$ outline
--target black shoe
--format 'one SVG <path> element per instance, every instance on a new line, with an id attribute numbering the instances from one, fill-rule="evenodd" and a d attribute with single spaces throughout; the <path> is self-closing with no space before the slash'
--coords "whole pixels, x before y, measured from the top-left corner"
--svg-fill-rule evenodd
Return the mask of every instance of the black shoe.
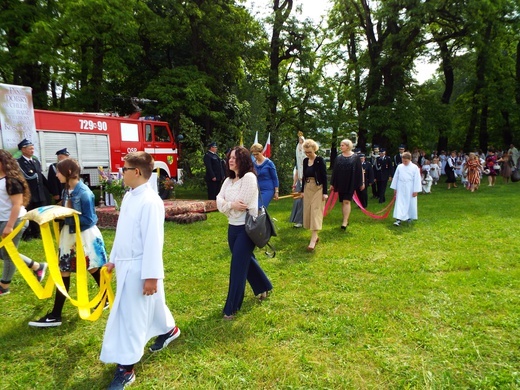
<path id="1" fill-rule="evenodd" d="M 3 288 L 1 285 L 0 287 L 0 297 L 3 296 L 10 294 L 10 289 L 8 288 Z"/>
<path id="2" fill-rule="evenodd" d="M 398 218 L 394 223 L 393 225 L 396 226 L 400 226 L 401 222 Z"/>
<path id="3" fill-rule="evenodd" d="M 114 378 L 109 387 L 108 390 L 117 390 L 124 389 L 128 385 L 129 385 L 135 381 L 135 372 L 133 368 L 131 371 L 126 371 L 125 367 L 118 366 L 115 373 Z"/>
<path id="4" fill-rule="evenodd" d="M 109 304 L 108 299 L 107 299 L 104 304 L 103 311 L 108 309 L 110 307 Z M 99 303 L 93 307 L 93 310 L 96 310 L 101 303 L 101 302 Z"/>
<path id="5" fill-rule="evenodd" d="M 61 326 L 62 322 L 61 317 L 54 316 L 53 314 L 49 313 L 48 314 L 36 321 L 32 321 L 28 323 L 29 326 L 38 327 L 54 327 Z"/>
<path id="6" fill-rule="evenodd" d="M 154 343 L 149 349 L 152 352 L 157 352 L 165 348 L 167 345 L 180 336 L 180 330 L 176 325 L 171 331 L 165 334 L 157 336 L 157 337 Z"/>

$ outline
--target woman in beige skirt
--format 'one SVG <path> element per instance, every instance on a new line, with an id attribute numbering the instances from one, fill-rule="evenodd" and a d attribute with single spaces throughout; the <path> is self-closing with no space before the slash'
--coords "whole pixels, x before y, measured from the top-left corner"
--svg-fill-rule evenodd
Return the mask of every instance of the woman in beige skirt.
<path id="1" fill-rule="evenodd" d="M 311 230 L 311 239 L 306 251 L 313 252 L 316 245 L 319 240 L 318 231 L 322 229 L 324 204 L 327 198 L 327 179 L 325 162 L 323 158 L 316 155 L 318 148 L 317 144 L 313 139 L 308 139 L 303 143 L 303 147 L 306 157 L 303 162 L 303 178 L 302 182 L 303 190 L 303 227 Z"/>

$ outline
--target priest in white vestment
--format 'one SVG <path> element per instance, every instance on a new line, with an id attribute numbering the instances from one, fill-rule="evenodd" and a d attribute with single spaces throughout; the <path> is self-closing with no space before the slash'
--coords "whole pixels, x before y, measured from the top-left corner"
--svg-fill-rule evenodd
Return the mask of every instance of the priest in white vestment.
<path id="1" fill-rule="evenodd" d="M 398 227 L 402 221 L 409 221 L 418 219 L 417 198 L 418 193 L 422 190 L 421 181 L 421 173 L 419 167 L 411 162 L 411 155 L 408 151 L 402 154 L 402 164 L 398 165 L 393 177 L 393 179 L 390 187 L 395 191 L 396 197 L 393 214 L 393 216 L 396 220 L 393 224 Z"/>

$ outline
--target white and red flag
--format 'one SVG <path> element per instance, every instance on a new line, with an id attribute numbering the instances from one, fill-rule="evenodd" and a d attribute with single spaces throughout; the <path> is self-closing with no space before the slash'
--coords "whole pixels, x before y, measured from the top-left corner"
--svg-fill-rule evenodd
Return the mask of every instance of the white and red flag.
<path id="1" fill-rule="evenodd" d="M 268 135 L 268 138 L 263 150 L 263 155 L 266 157 L 270 158 L 271 156 L 271 151 L 270 136 L 270 132 Z"/>

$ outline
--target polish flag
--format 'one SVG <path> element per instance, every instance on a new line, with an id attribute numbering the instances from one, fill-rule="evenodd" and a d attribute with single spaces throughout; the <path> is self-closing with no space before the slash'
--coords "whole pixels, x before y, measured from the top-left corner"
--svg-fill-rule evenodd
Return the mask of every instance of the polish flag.
<path id="1" fill-rule="evenodd" d="M 264 145 L 263 154 L 264 156 L 270 158 L 271 156 L 271 151 L 270 138 L 270 134 L 269 132 L 268 137 L 265 147 Z"/>

